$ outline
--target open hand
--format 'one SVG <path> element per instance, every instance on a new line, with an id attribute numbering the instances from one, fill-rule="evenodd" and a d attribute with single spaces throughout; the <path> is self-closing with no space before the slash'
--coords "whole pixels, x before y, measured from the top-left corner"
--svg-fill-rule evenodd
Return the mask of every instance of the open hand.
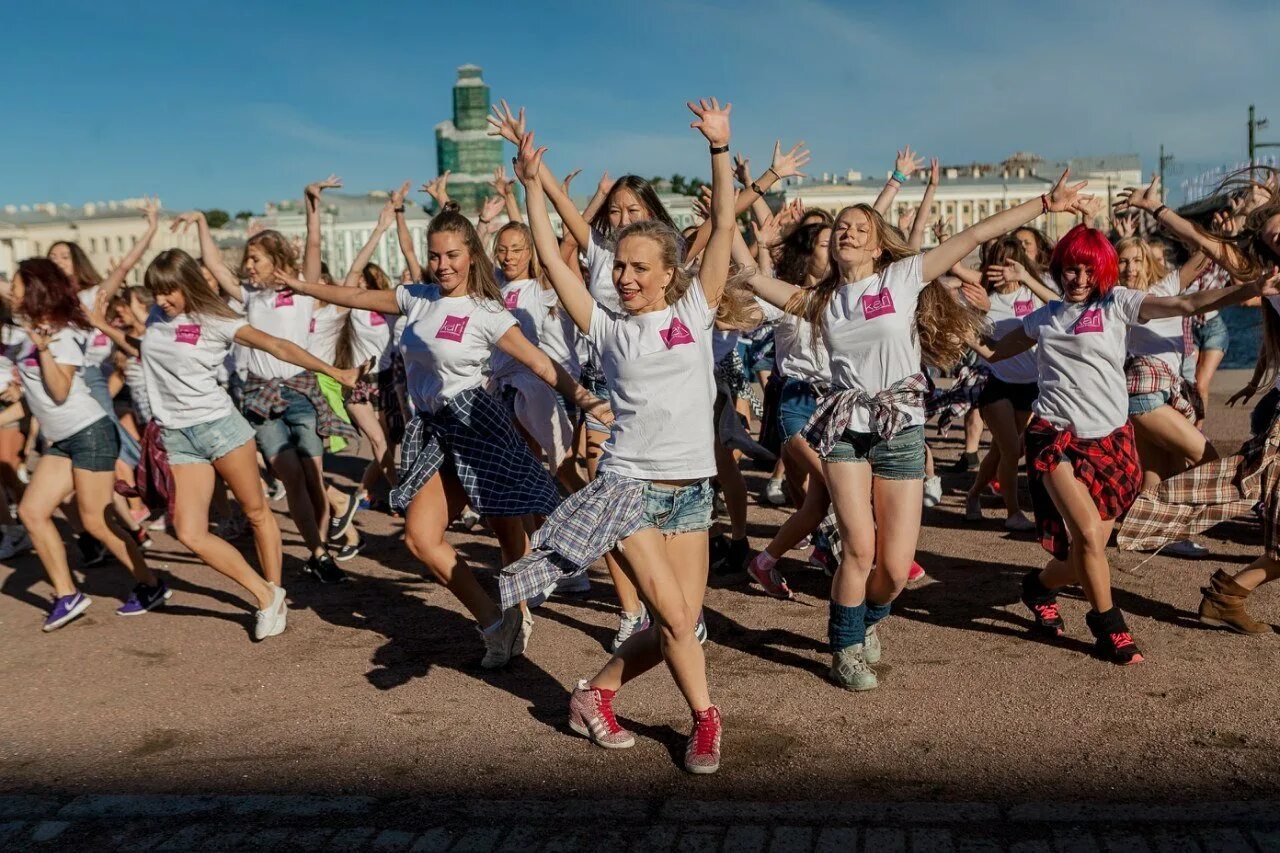
<path id="1" fill-rule="evenodd" d="M 807 177 L 801 170 L 811 159 L 810 152 L 804 147 L 804 141 L 797 142 L 789 151 L 782 153 L 779 140 L 775 144 L 770 168 L 779 180 L 794 176 Z"/>
<path id="2" fill-rule="evenodd" d="M 390 199 L 394 208 L 403 208 L 405 204 L 405 200 L 410 190 L 411 184 L 407 179 L 398 189 L 394 190 L 390 193 Z"/>
<path id="3" fill-rule="evenodd" d="M 546 147 L 535 148 L 534 141 L 534 134 L 530 132 L 523 135 L 518 143 L 519 150 L 514 162 L 514 169 L 517 177 L 527 188 L 538 181 L 542 163 L 542 158 L 546 151 Z"/>
<path id="4" fill-rule="evenodd" d="M 1114 206 L 1115 212 L 1122 212 L 1129 209 L 1144 210 L 1151 213 L 1161 206 L 1160 180 L 1158 176 L 1153 176 L 1151 181 L 1145 189 L 1130 187 L 1126 188 L 1119 193 L 1117 201 Z"/>
<path id="5" fill-rule="evenodd" d="M 307 185 L 304 191 L 306 198 L 313 200 L 318 199 L 323 190 L 328 189 L 335 189 L 342 188 L 343 184 L 342 179 L 334 174 L 330 174 L 327 178 Z"/>
<path id="6" fill-rule="evenodd" d="M 502 212 L 505 205 L 505 201 L 504 197 L 500 195 L 486 197 L 482 204 L 479 219 L 485 222 L 490 222 Z"/>
<path id="7" fill-rule="evenodd" d="M 525 111 L 522 106 L 517 113 L 513 113 L 507 102 L 503 98 L 498 104 L 492 107 L 493 114 L 487 119 L 490 126 L 489 135 L 496 135 L 518 146 L 525 132 Z"/>
<path id="8" fill-rule="evenodd" d="M 1069 167 L 1062 174 L 1046 198 L 1048 211 L 1053 212 L 1065 212 L 1070 211 L 1088 216 L 1089 210 L 1088 206 L 1092 201 L 1094 197 L 1080 193 L 1087 185 L 1088 181 L 1082 181 L 1072 185 L 1066 183 L 1070 171 Z"/>
<path id="9" fill-rule="evenodd" d="M 909 145 L 897 152 L 897 156 L 895 160 L 895 170 L 908 177 L 923 166 L 924 162 L 923 158 L 913 151 Z"/>
<path id="10" fill-rule="evenodd" d="M 174 217 L 170 227 L 171 232 L 180 232 L 185 233 L 190 226 L 194 224 L 198 224 L 204 221 L 204 214 L 200 211 L 194 210 L 181 213 Z"/>
<path id="11" fill-rule="evenodd" d="M 729 116 L 733 105 L 727 102 L 722 109 L 717 98 L 700 99 L 697 103 L 687 102 L 687 106 L 698 118 L 689 127 L 699 130 L 712 147 L 723 147 L 729 145 L 731 133 Z"/>
<path id="12" fill-rule="evenodd" d="M 421 187 L 421 191 L 425 192 L 433 198 L 437 203 L 441 207 L 449 202 L 450 198 L 447 191 L 447 182 L 452 170 L 446 170 L 444 173 L 426 183 Z"/>

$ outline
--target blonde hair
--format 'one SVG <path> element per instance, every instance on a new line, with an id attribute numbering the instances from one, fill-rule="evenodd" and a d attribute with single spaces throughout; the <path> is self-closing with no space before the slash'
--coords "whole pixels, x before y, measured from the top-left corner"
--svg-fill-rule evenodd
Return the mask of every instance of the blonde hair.
<path id="1" fill-rule="evenodd" d="M 207 316 L 231 319 L 239 316 L 215 293 L 210 289 L 201 271 L 200 263 L 182 249 L 164 250 L 152 260 L 144 273 L 144 286 L 153 296 L 171 293 L 176 291 L 181 292 L 185 305 L 185 313 L 196 317 Z"/>
<path id="2" fill-rule="evenodd" d="M 246 243 L 241 263 L 241 270 L 246 265 L 249 248 L 257 246 L 271 261 L 274 267 L 287 273 L 296 272 L 298 268 L 297 257 L 293 245 L 279 232 L 275 230 L 264 230 L 250 237 Z"/>
<path id="3" fill-rule="evenodd" d="M 1169 273 L 1162 250 L 1145 239 L 1138 236 L 1130 236 L 1122 239 L 1117 242 L 1115 247 L 1117 256 L 1127 249 L 1136 247 L 1140 250 L 1143 261 L 1144 268 L 1141 282 L 1136 284 L 1131 283 L 1126 286 L 1145 291 L 1153 284 L 1159 281 Z"/>

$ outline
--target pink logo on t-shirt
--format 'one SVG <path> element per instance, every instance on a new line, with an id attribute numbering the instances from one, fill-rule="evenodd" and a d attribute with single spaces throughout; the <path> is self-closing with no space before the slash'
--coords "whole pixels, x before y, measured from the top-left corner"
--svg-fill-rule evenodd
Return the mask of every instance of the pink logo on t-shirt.
<path id="1" fill-rule="evenodd" d="M 1024 301 L 1015 301 L 1013 306 L 1015 317 L 1023 317 L 1032 313 L 1034 308 L 1034 303 L 1030 300 Z"/>
<path id="2" fill-rule="evenodd" d="M 24 366 L 31 368 L 38 367 L 39 363 L 38 359 L 33 350 L 32 354 L 23 359 Z"/>
<path id="3" fill-rule="evenodd" d="M 895 313 L 895 308 L 890 290 L 882 290 L 875 293 L 869 293 L 862 296 L 861 301 L 865 319 L 870 320 L 882 315 Z"/>
<path id="4" fill-rule="evenodd" d="M 108 337 L 104 332 L 99 332 L 94 335 L 92 346 L 95 347 L 104 347 L 109 345 Z"/>
<path id="5" fill-rule="evenodd" d="M 457 342 L 461 342 L 466 328 L 469 321 L 469 316 L 464 316 L 460 317 L 451 315 L 447 315 L 444 321 L 436 334 L 436 338 L 450 340 Z"/>
<path id="6" fill-rule="evenodd" d="M 369 317 L 370 326 L 379 326 L 386 325 L 386 319 L 380 312 L 370 312 Z"/>
<path id="7" fill-rule="evenodd" d="M 514 310 L 517 306 L 519 298 L 519 291 L 516 290 L 512 290 L 504 295 L 504 301 L 505 307 L 509 310 Z"/>
<path id="8" fill-rule="evenodd" d="M 694 340 L 690 330 L 678 317 L 673 317 L 669 328 L 659 331 L 660 337 L 669 349 L 682 344 L 692 344 Z"/>
<path id="9" fill-rule="evenodd" d="M 280 290 L 276 294 L 274 307 L 278 308 L 285 307 L 293 307 L 293 292 L 286 290 Z"/>
<path id="10" fill-rule="evenodd" d="M 177 342 L 192 345 L 198 344 L 201 333 L 201 326 L 197 324 L 181 324 L 177 326 L 175 338 Z"/>
<path id="11" fill-rule="evenodd" d="M 1087 333 L 1099 333 L 1103 331 L 1103 316 L 1101 308 L 1093 308 L 1083 312 L 1076 322 L 1073 328 L 1073 334 L 1077 335 Z"/>
<path id="12" fill-rule="evenodd" d="M 314 317 L 310 320 L 309 327 L 309 333 L 315 333 L 316 329 L 316 320 Z"/>

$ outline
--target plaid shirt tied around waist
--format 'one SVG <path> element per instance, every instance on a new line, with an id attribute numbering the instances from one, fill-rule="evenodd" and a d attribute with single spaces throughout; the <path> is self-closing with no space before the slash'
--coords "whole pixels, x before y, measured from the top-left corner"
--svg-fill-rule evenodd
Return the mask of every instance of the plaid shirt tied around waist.
<path id="1" fill-rule="evenodd" d="M 399 484 L 390 492 L 390 504 L 396 512 L 404 513 L 416 494 L 447 462 L 451 462 L 455 473 L 474 511 L 483 516 L 507 517 L 551 513 L 560 501 L 557 486 L 524 441 L 516 434 L 510 415 L 500 402 L 479 386 L 462 392 L 450 400 L 437 412 L 419 412 L 406 427 L 398 472 Z"/>
<path id="2" fill-rule="evenodd" d="M 1203 403 L 1196 388 L 1173 371 L 1165 361 L 1154 356 L 1135 356 L 1128 359 L 1125 364 L 1127 392 L 1130 396 L 1155 393 L 1170 392 L 1169 405 L 1193 423 L 1204 414 Z"/>
<path id="3" fill-rule="evenodd" d="M 246 380 L 243 392 L 242 411 L 266 420 L 279 416 L 288 408 L 282 390 L 287 388 L 305 396 L 317 412 L 317 433 L 324 438 L 336 437 L 351 440 L 359 439 L 359 434 L 355 427 L 343 420 L 336 414 L 323 395 L 315 375 L 309 371 L 304 371 L 288 379 L 266 379 L 250 375 Z"/>
<path id="4" fill-rule="evenodd" d="M 929 419 L 937 415 L 938 419 L 937 425 L 940 437 L 946 437 L 952 424 L 956 421 L 962 419 L 976 404 L 991 375 L 989 368 L 982 364 L 964 364 L 959 370 L 951 387 L 943 391 L 932 386 L 925 401 L 925 418 Z"/>
<path id="5" fill-rule="evenodd" d="M 1065 524 L 1045 484 L 1045 478 L 1064 460 L 1072 465 L 1075 479 L 1085 486 L 1103 520 L 1117 519 L 1133 504 L 1141 487 L 1142 473 L 1137 454 L 1132 425 L 1128 423 L 1108 435 L 1092 439 L 1079 438 L 1071 429 L 1058 429 L 1040 416 L 1032 418 L 1025 434 L 1027 471 L 1036 525 L 1042 547 L 1058 559 L 1066 559 L 1069 551 L 1069 540 Z"/>
<path id="6" fill-rule="evenodd" d="M 1225 520 L 1251 514 L 1257 504 L 1262 503 L 1263 543 L 1266 555 L 1273 560 L 1280 559 L 1280 466 L 1276 464 L 1280 441 L 1280 418 L 1274 418 L 1268 430 L 1252 437 L 1234 455 L 1203 464 L 1166 480 L 1139 495 L 1117 532 L 1117 545 L 1122 550 L 1151 550 L 1202 532 Z"/>
<path id="7" fill-rule="evenodd" d="M 827 455 L 849 426 L 855 409 L 865 407 L 870 410 L 872 430 L 887 441 L 907 426 L 910 419 L 909 408 L 922 407 L 927 386 L 927 378 L 921 372 L 901 380 L 873 395 L 859 389 L 843 389 L 831 390 L 821 396 L 815 410 L 803 432 L 805 439 L 821 457 Z"/>
<path id="8" fill-rule="evenodd" d="M 620 541 L 637 532 L 643 524 L 646 482 L 603 471 L 596 479 L 564 501 L 533 536 L 530 553 L 503 569 L 499 577 L 502 609 L 543 594 L 553 583 L 567 576 L 579 575 Z"/>

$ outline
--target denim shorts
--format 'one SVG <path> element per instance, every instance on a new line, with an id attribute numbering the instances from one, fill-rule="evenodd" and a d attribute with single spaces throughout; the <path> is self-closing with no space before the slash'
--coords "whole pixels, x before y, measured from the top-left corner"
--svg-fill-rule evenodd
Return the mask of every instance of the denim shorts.
<path id="1" fill-rule="evenodd" d="M 280 392 L 286 403 L 285 411 L 272 419 L 264 419 L 254 413 L 247 413 L 246 418 L 255 431 L 258 447 L 264 458 L 269 460 L 286 450 L 293 449 L 301 456 L 313 458 L 322 458 L 325 451 L 324 443 L 317 431 L 318 417 L 315 409 L 308 397 L 289 387 L 283 387 Z"/>
<path id="2" fill-rule="evenodd" d="M 607 384 L 602 377 L 594 378 L 589 374 L 584 374 L 581 383 L 584 388 L 596 397 L 607 401 L 611 398 Z M 608 435 L 612 429 L 589 415 L 583 413 L 586 428 L 591 431 Z"/>
<path id="3" fill-rule="evenodd" d="M 233 412 L 216 420 L 181 428 L 163 428 L 163 438 L 170 465 L 202 463 L 209 464 L 235 450 L 255 437 L 255 431 L 240 413 Z"/>
<path id="4" fill-rule="evenodd" d="M 666 535 L 670 535 L 707 530 L 711 527 L 714 491 L 709 480 L 704 479 L 685 486 L 667 486 L 646 482 L 644 497 L 644 511 L 643 528 L 654 528 Z"/>
<path id="5" fill-rule="evenodd" d="M 786 377 L 783 383 L 778 404 L 778 418 L 782 442 L 786 442 L 803 430 L 816 408 L 816 397 L 812 385 L 806 382 Z"/>
<path id="6" fill-rule="evenodd" d="M 1172 396 L 1170 391 L 1165 390 L 1150 393 L 1131 395 L 1128 399 L 1128 414 L 1132 416 L 1152 412 L 1169 403 Z"/>
<path id="7" fill-rule="evenodd" d="M 1217 350 L 1225 353 L 1228 349 L 1229 343 L 1229 333 L 1225 322 L 1221 314 L 1201 324 L 1193 323 L 1191 327 L 1196 346 L 1202 351 Z"/>
<path id="8" fill-rule="evenodd" d="M 52 443 L 47 451 L 48 455 L 69 458 L 73 468 L 94 472 L 112 472 L 120 452 L 120 442 L 115 423 L 108 417 L 103 417 L 69 437 Z"/>
<path id="9" fill-rule="evenodd" d="M 926 456 L 923 425 L 904 428 L 892 439 L 887 441 L 877 434 L 847 430 L 835 444 L 830 453 L 823 457 L 823 462 L 865 462 L 870 463 L 873 477 L 891 480 L 918 480 L 924 478 Z"/>

